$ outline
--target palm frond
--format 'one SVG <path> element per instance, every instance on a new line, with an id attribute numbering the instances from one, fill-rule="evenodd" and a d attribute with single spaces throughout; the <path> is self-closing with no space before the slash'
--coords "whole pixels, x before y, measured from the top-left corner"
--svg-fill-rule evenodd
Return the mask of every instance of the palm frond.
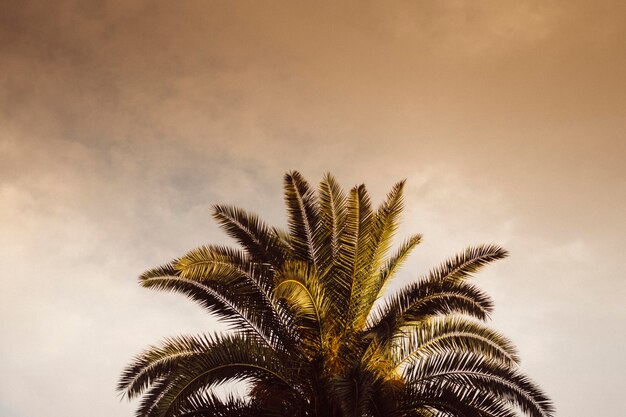
<path id="1" fill-rule="evenodd" d="M 404 326 L 409 325 L 435 315 L 445 315 L 458 314 L 467 315 L 482 320 L 488 318 L 493 308 L 493 303 L 487 295 L 474 286 L 464 281 L 452 281 L 435 279 L 428 277 L 415 283 L 407 285 L 387 300 L 384 305 L 376 309 L 371 316 L 371 321 L 368 331 L 384 339 L 390 339 Z"/>
<path id="2" fill-rule="evenodd" d="M 379 278 L 376 287 L 377 291 L 376 298 L 379 298 L 383 293 L 388 282 L 402 265 L 415 247 L 422 241 L 422 234 L 415 234 L 404 241 L 393 255 L 386 261 L 379 274 Z"/>
<path id="3" fill-rule="evenodd" d="M 346 212 L 346 195 L 337 182 L 330 174 L 326 174 L 319 186 L 318 196 L 320 217 L 319 232 L 316 236 L 318 241 L 316 245 L 320 262 L 319 266 L 321 279 L 329 279 L 332 275 L 331 270 L 338 259 L 340 247 L 340 236 L 344 227 Z"/>
<path id="4" fill-rule="evenodd" d="M 423 381 L 407 388 L 401 401 L 401 410 L 407 411 L 418 410 L 423 410 L 430 416 L 438 417 L 442 416 L 457 417 L 469 416 L 484 417 L 517 417 L 518 415 L 514 407 L 490 393 L 478 393 L 470 387 L 459 386 L 445 381 Z"/>
<path id="5" fill-rule="evenodd" d="M 375 302 L 382 297 L 387 286 L 390 280 L 398 269 L 400 268 L 415 246 L 416 246 L 421 242 L 422 236 L 419 234 L 415 234 L 403 242 L 394 254 L 386 261 L 384 266 L 381 269 L 374 287 L 371 294 L 377 293 L 370 307 L 366 320 L 366 327 L 371 328 L 377 320 L 376 316 L 381 314 L 381 312 L 374 309 Z"/>
<path id="6" fill-rule="evenodd" d="M 293 251 L 293 256 L 297 259 L 308 262 L 318 268 L 317 251 L 315 234 L 319 231 L 319 211 L 316 202 L 314 191 L 297 170 L 285 175 L 284 182 L 285 201 L 287 206 L 290 236 L 290 240 Z"/>
<path id="7" fill-rule="evenodd" d="M 392 239 L 398 227 L 398 219 L 403 207 L 403 190 L 405 182 L 404 180 L 397 183 L 388 194 L 386 200 L 379 208 L 373 216 L 369 242 L 368 243 L 371 247 L 369 251 L 371 257 L 365 262 L 369 269 L 363 283 L 363 306 L 359 316 L 355 324 L 356 328 L 361 328 L 367 319 L 367 315 L 378 296 L 381 287 L 380 274 L 380 270 L 384 260 L 391 245 Z"/>
<path id="8" fill-rule="evenodd" d="M 437 268 L 430 272 L 429 277 L 433 279 L 456 281 L 465 279 L 469 277 L 491 262 L 502 259 L 508 256 L 508 252 L 499 246 L 494 244 L 482 245 L 470 247 L 446 261 Z"/>
<path id="9" fill-rule="evenodd" d="M 301 335 L 305 337 L 305 345 L 311 352 L 318 352 L 325 347 L 325 328 L 329 307 L 327 299 L 314 267 L 309 263 L 301 261 L 291 261 L 286 263 L 276 275 L 276 285 L 273 298 L 278 302 L 285 300 L 294 315 L 296 324 Z"/>
<path id="10" fill-rule="evenodd" d="M 287 359 L 257 341 L 241 335 L 221 335 L 219 336 L 185 337 L 170 339 L 158 348 L 154 348 L 137 357 L 134 363 L 127 368 L 120 383 L 119 388 L 126 391 L 128 395 L 137 395 L 148 389 L 138 411 L 138 415 L 150 417 L 156 416 L 165 417 L 177 415 L 185 402 L 190 396 L 222 383 L 235 380 L 270 381 L 281 385 L 287 390 L 298 390 L 298 384 L 288 378 L 289 373 L 286 367 Z"/>
<path id="11" fill-rule="evenodd" d="M 519 357 L 515 348 L 509 340 L 495 331 L 490 329 L 481 323 L 458 316 L 444 316 L 429 319 L 403 329 L 402 335 L 398 337 L 393 346 L 393 353 L 396 369 L 401 368 L 410 362 L 422 360 L 430 356 L 450 352 L 464 352 L 480 354 L 488 358 L 501 362 L 507 366 L 514 367 L 519 364 Z"/>
<path id="12" fill-rule="evenodd" d="M 367 260 L 371 259 L 372 247 L 370 243 L 370 233 L 373 215 L 369 196 L 365 187 L 361 185 L 352 189 L 348 198 L 346 219 L 344 229 L 341 235 L 341 246 L 337 271 L 335 279 L 338 297 L 335 304 L 344 312 L 344 331 L 351 332 L 355 330 L 351 328 L 356 318 L 360 315 L 364 303 L 365 283 L 369 269 Z"/>
<path id="13" fill-rule="evenodd" d="M 549 417 L 553 415 L 553 407 L 550 401 L 542 391 L 525 376 L 498 361 L 491 360 L 484 356 L 472 353 L 454 352 L 442 354 L 432 355 L 422 360 L 411 363 L 405 368 L 403 372 L 408 384 L 414 386 L 425 382 L 454 384 L 464 395 L 464 399 L 479 395 L 489 394 L 501 399 L 532 417 Z"/>
<path id="14" fill-rule="evenodd" d="M 174 267 L 178 275 L 184 278 L 199 280 L 219 279 L 226 283 L 229 278 L 235 281 L 244 276 L 249 283 L 265 294 L 271 293 L 273 286 L 273 271 L 265 264 L 256 263 L 245 252 L 229 247 L 211 245 L 213 246 L 202 246 L 195 249 L 173 262 Z"/>
<path id="15" fill-rule="evenodd" d="M 275 230 L 269 227 L 256 215 L 245 211 L 237 207 L 225 205 L 213 205 L 213 216 L 217 221 L 219 225 L 227 234 L 238 242 L 257 263 L 268 263 L 277 269 L 281 266 L 288 253 L 289 249 L 277 235 Z"/>
<path id="16" fill-rule="evenodd" d="M 199 391 L 188 396 L 181 403 L 178 410 L 177 417 L 259 417 L 263 414 L 254 403 L 246 400 L 229 395 L 225 398 L 220 398 L 213 393 L 208 391 Z"/>
<path id="17" fill-rule="evenodd" d="M 283 316 L 276 311 L 273 305 L 269 303 L 263 294 L 243 276 L 228 275 L 224 276 L 217 275 L 213 276 L 196 278 L 188 278 L 178 275 L 173 267 L 174 274 L 160 276 L 151 270 L 140 278 L 141 285 L 145 287 L 163 291 L 172 291 L 182 293 L 198 303 L 208 311 L 226 323 L 234 326 L 240 331 L 244 331 L 261 338 L 270 346 L 277 348 L 285 343 L 287 334 L 279 319 Z M 162 272 L 171 273 L 170 268 L 164 268 Z"/>

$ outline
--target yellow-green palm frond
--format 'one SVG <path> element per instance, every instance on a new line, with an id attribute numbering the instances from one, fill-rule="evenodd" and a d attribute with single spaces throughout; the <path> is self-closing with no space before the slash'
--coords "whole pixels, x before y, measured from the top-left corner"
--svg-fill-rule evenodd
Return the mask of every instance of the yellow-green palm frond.
<path id="1" fill-rule="evenodd" d="M 369 196 L 365 187 L 361 185 L 352 189 L 348 198 L 345 226 L 340 238 L 341 245 L 337 270 L 337 274 L 334 281 L 337 288 L 338 297 L 336 301 L 344 310 L 346 314 L 341 318 L 344 322 L 344 331 L 350 333 L 356 331 L 352 327 L 357 317 L 359 317 L 364 304 L 369 266 L 367 261 L 371 259 L 372 247 L 370 243 L 371 238 L 370 234 L 373 215 Z"/>
<path id="2" fill-rule="evenodd" d="M 316 271 L 312 265 L 303 261 L 290 261 L 285 263 L 282 269 L 278 271 L 275 277 L 276 282 L 273 296 L 277 303 L 285 301 L 295 318 L 294 322 L 303 340 L 303 344 L 309 353 L 315 352 L 319 353 L 326 346 L 326 331 L 328 326 L 327 319 L 329 311 L 329 303 Z"/>
<path id="3" fill-rule="evenodd" d="M 224 246 L 200 246 L 172 262 L 178 275 L 184 278 L 200 280 L 213 279 L 220 279 L 227 286 L 229 277 L 236 280 L 244 276 L 249 283 L 258 287 L 259 291 L 266 293 L 271 293 L 274 284 L 273 279 L 273 271 L 265 264 L 256 263 L 248 254 L 240 250 Z"/>

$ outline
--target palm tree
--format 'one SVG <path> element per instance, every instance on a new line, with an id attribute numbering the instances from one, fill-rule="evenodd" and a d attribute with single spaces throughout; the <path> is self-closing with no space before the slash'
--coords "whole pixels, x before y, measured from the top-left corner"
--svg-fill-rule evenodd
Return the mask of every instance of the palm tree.
<path id="1" fill-rule="evenodd" d="M 483 324 L 494 308 L 489 297 L 468 281 L 471 276 L 485 265 L 508 255 L 505 250 L 493 244 L 469 248 L 391 296 L 383 298 L 387 285 L 422 236 L 411 235 L 390 256 L 391 244 L 403 206 L 403 180 L 394 186 L 381 206 L 373 210 L 365 186 L 356 186 L 347 195 L 332 176 L 326 174 L 316 193 L 297 171 L 284 177 L 285 198 L 288 214 L 288 232 L 267 225 L 255 215 L 231 206 L 215 205 L 212 214 L 224 231 L 238 242 L 242 249 L 220 246 L 203 246 L 141 275 L 140 282 L 144 287 L 184 293 L 233 328 L 231 333 L 173 337 L 137 356 L 123 373 L 117 389 L 130 399 L 142 397 L 136 416 L 449 416 L 512 417 L 521 414 L 534 417 L 552 417 L 554 409 L 545 394 L 518 370 L 519 357 L 510 341 Z M 228 381 L 247 381 L 248 392 L 245 398 L 215 395 L 215 388 Z"/>

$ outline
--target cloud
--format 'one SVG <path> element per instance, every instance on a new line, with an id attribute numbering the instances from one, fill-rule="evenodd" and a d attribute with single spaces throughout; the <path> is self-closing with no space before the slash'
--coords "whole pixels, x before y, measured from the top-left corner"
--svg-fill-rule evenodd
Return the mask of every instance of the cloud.
<path id="1" fill-rule="evenodd" d="M 397 284 L 414 277 L 469 244 L 496 240 L 511 250 L 511 257 L 481 274 L 478 283 L 496 298 L 495 324 L 519 343 L 526 368 L 555 397 L 560 414 L 620 416 L 615 401 L 582 401 L 589 397 L 618 396 L 619 384 L 600 383 L 604 377 L 616 382 L 620 369 L 609 362 L 623 350 L 625 342 L 614 330 L 624 317 L 621 256 L 626 228 L 620 208 L 626 203 L 624 176 L 624 47 L 623 7 L 614 3 L 472 2 L 371 4 L 329 3 L 160 3 L 137 1 L 74 2 L 5 2 L 0 17 L 0 154 L 0 249 L 2 266 L 1 323 L 4 383 L 0 383 L 0 410 L 11 416 L 50 414 L 52 409 L 76 416 L 89 406 L 103 415 L 127 415 L 133 407 L 118 403 L 113 390 L 120 369 L 135 352 L 167 335 L 219 328 L 200 309 L 180 297 L 141 290 L 133 280 L 143 269 L 159 264 L 205 242 L 229 242 L 210 220 L 209 205 L 230 202 L 254 211 L 273 224 L 285 225 L 280 178 L 286 170 L 299 169 L 314 183 L 329 170 L 347 187 L 365 181 L 377 202 L 395 181 L 408 177 L 406 219 L 399 236 L 421 231 L 426 237 Z M 589 394 L 579 395 L 583 381 L 597 381 Z M 583 379 L 570 378 L 567 370 L 575 366 Z"/>

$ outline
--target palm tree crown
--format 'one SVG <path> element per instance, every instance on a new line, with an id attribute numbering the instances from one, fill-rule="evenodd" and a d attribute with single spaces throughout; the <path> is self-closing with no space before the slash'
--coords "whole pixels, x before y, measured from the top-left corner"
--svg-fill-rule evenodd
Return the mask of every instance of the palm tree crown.
<path id="1" fill-rule="evenodd" d="M 325 175 L 316 193 L 297 171 L 284 177 L 285 200 L 288 213 L 288 231 L 268 226 L 256 216 L 232 206 L 214 205 L 212 214 L 224 231 L 238 242 L 242 249 L 220 246 L 202 246 L 165 265 L 145 272 L 139 279 L 142 286 L 161 290 L 182 292 L 233 328 L 229 333 L 171 338 L 137 356 L 123 373 L 117 388 L 129 398 L 142 397 L 136 415 L 144 417 L 197 416 L 447 416 L 512 417 L 521 414 L 533 417 L 551 417 L 554 409 L 545 394 L 518 369 L 519 358 L 511 342 L 483 324 L 494 308 L 489 297 L 467 280 L 483 266 L 508 254 L 495 244 L 468 248 L 418 280 L 382 300 L 387 285 L 422 236 L 410 236 L 390 255 L 391 243 L 403 205 L 403 180 L 394 186 L 381 206 L 373 210 L 366 188 L 361 184 L 346 194 L 331 175 Z M 249 389 L 246 398 L 216 396 L 214 388 L 228 381 L 246 381 Z"/>

